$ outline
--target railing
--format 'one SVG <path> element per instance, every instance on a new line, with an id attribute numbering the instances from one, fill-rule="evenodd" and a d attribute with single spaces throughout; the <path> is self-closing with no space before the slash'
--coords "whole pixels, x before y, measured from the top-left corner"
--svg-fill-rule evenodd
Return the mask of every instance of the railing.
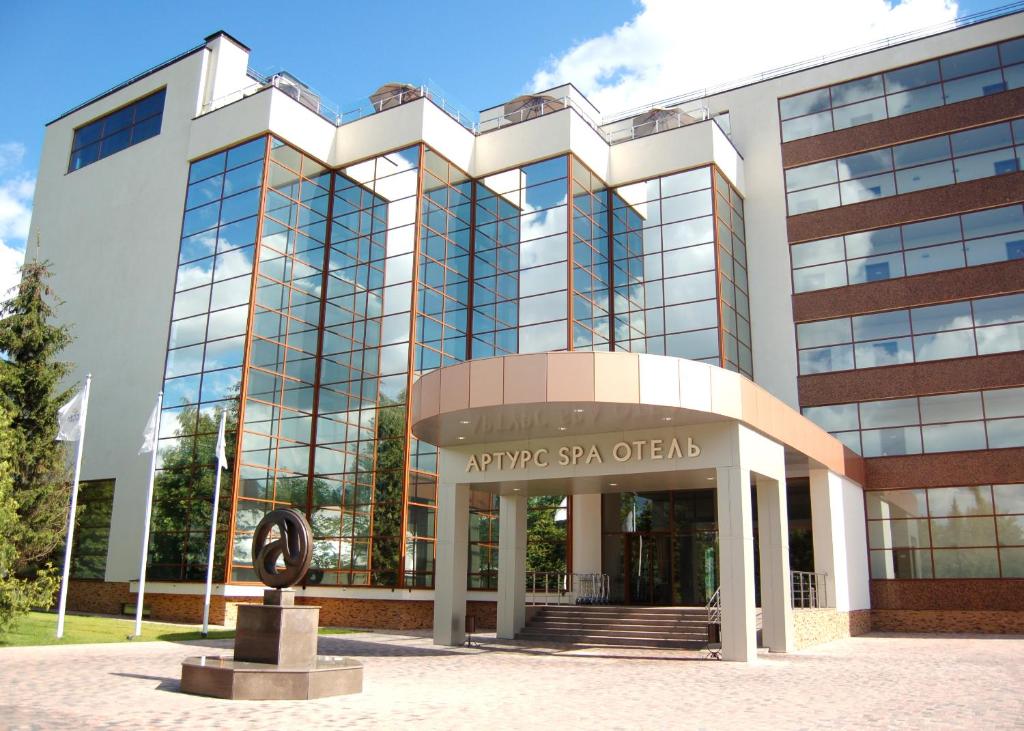
<path id="1" fill-rule="evenodd" d="M 381 95 L 374 95 L 367 104 L 343 112 L 336 106 L 323 100 L 318 93 L 279 74 L 267 77 L 249 68 L 246 76 L 254 82 L 238 90 L 202 105 L 202 114 L 208 113 L 271 87 L 277 88 L 337 127 L 391 108 L 422 98 L 426 98 L 464 127 L 475 133 L 475 125 L 467 116 L 442 96 L 425 86 L 420 86 L 398 89 L 393 92 Z"/>
<path id="2" fill-rule="evenodd" d="M 480 121 L 477 132 L 482 134 L 513 125 L 548 114 L 570 108 L 575 110 L 588 125 L 605 139 L 606 134 L 599 124 L 592 119 L 586 110 L 581 109 L 581 105 L 568 96 L 546 99 L 537 98 L 535 102 L 526 104 L 519 109 Z"/>
<path id="3" fill-rule="evenodd" d="M 607 604 L 609 595 L 609 575 L 597 573 L 527 572 L 526 578 L 527 604 L 533 605 L 592 604 Z"/>
<path id="4" fill-rule="evenodd" d="M 791 571 L 791 595 L 793 608 L 823 608 L 828 606 L 826 574 L 800 571 Z"/>
<path id="5" fill-rule="evenodd" d="M 707 617 L 707 625 L 717 624 L 721 624 L 721 589 L 719 586 L 716 590 L 705 606 Z"/>
<path id="6" fill-rule="evenodd" d="M 728 91 L 800 71 L 911 41 L 1013 14 L 1024 9 L 1024 2 L 1018 1 L 960 17 L 942 23 L 913 30 L 824 55 L 807 59 L 788 65 L 765 71 L 743 78 L 696 90 L 615 114 L 612 122 L 625 119 L 650 110 L 655 107 L 675 107 L 684 103 L 706 98 Z"/>

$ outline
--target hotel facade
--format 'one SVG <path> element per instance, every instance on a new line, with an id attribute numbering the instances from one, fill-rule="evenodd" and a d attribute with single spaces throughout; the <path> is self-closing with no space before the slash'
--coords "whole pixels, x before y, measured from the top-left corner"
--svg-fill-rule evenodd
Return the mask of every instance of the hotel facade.
<path id="1" fill-rule="evenodd" d="M 229 469 L 223 476 L 212 617 L 229 623 L 237 604 L 260 600 L 251 560 L 251 532 L 268 510 L 287 505 L 305 511 L 315 535 L 313 567 L 298 594 L 330 625 L 433 629 L 438 644 L 462 643 L 467 617 L 507 638 L 523 634 L 538 602 L 602 601 L 611 605 L 720 608 L 724 656 L 741 661 L 755 656 L 759 621 L 763 645 L 777 652 L 868 630 L 1024 632 L 1024 14 L 990 18 L 608 119 L 570 84 L 498 104 L 470 122 L 425 87 L 386 83 L 357 112 L 340 114 L 289 73 L 265 78 L 248 70 L 249 49 L 226 32 L 66 113 L 47 125 L 30 234 L 38 257 L 51 262 L 77 380 L 94 374 L 69 607 L 118 613 L 135 599 L 149 463 L 136 450 L 158 390 L 164 394 L 145 600 L 153 617 L 198 622 L 206 573 L 218 421 L 227 412 Z"/>

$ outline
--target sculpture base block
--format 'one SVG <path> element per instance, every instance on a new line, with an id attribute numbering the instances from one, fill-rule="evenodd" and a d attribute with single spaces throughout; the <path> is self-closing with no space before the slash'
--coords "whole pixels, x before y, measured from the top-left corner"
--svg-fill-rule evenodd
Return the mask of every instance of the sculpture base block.
<path id="1" fill-rule="evenodd" d="M 312 663 L 305 667 L 285 667 L 264 663 L 240 661 L 227 656 L 199 656 L 186 658 L 182 664 L 181 690 L 187 693 L 233 700 L 303 700 L 357 693 L 362 691 L 363 669 L 362 664 L 350 658 L 318 655 Z"/>

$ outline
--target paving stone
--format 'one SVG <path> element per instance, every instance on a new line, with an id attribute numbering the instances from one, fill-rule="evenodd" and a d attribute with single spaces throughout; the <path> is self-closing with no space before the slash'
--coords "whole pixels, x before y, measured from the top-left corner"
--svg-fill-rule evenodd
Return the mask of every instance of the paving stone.
<path id="1" fill-rule="evenodd" d="M 1 649 L 0 656 L 0 729 L 154 729 L 407 728 L 414 723 L 423 728 L 778 729 L 1003 729 L 1024 728 L 1024 638 L 1003 636 L 925 636 L 873 634 L 841 640 L 786 655 L 761 654 L 753 665 L 706 661 L 693 651 L 553 647 L 495 640 L 493 634 L 479 636 L 479 648 L 435 648 L 425 632 L 320 637 L 319 653 L 352 656 L 365 664 L 363 694 L 303 702 L 236 702 L 184 695 L 179 690 L 180 662 L 189 655 L 229 652 L 230 641 L 123 644 Z"/>

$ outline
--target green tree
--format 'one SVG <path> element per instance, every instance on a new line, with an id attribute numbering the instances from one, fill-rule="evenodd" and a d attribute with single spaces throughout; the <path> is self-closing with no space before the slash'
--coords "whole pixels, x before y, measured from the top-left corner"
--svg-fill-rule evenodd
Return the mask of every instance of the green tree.
<path id="1" fill-rule="evenodd" d="M 557 495 L 530 497 L 527 518 L 527 571 L 546 572 L 566 572 L 566 551 L 567 531 L 565 522 L 555 520 L 564 497 Z"/>
<path id="2" fill-rule="evenodd" d="M 213 493 L 216 477 L 216 443 L 221 413 L 226 410 L 226 453 L 228 468 L 222 474 L 216 543 L 214 580 L 223 581 L 225 547 L 230 524 L 232 485 L 239 412 L 239 401 L 237 393 L 216 408 L 202 411 L 194 404 L 187 404 L 177 414 L 176 439 L 163 448 L 162 463 L 155 479 L 148 576 L 154 579 L 172 580 L 189 579 L 205 579 Z"/>
<path id="3" fill-rule="evenodd" d="M 70 370 L 70 364 L 58 361 L 58 356 L 71 339 L 68 328 L 52 324 L 57 302 L 47 281 L 51 276 L 46 262 L 28 262 L 22 268 L 22 279 L 16 293 L 0 306 L 0 394 L 10 417 L 8 465 L 17 520 L 7 534 L 14 546 L 13 572 L 20 576 L 29 576 L 47 561 L 63 543 L 70 492 L 70 478 L 64 446 L 56 441 L 57 411 L 70 395 L 72 390 L 63 390 L 60 385 Z"/>
<path id="4" fill-rule="evenodd" d="M 13 496 L 13 475 L 12 464 L 15 439 L 10 427 L 10 418 L 4 406 L 0 402 L 0 634 L 5 633 L 17 619 L 33 606 L 49 604 L 58 586 L 53 569 L 44 569 L 33 579 L 19 578 L 14 571 L 18 561 L 17 545 L 13 539 L 18 525 L 17 504 Z"/>

